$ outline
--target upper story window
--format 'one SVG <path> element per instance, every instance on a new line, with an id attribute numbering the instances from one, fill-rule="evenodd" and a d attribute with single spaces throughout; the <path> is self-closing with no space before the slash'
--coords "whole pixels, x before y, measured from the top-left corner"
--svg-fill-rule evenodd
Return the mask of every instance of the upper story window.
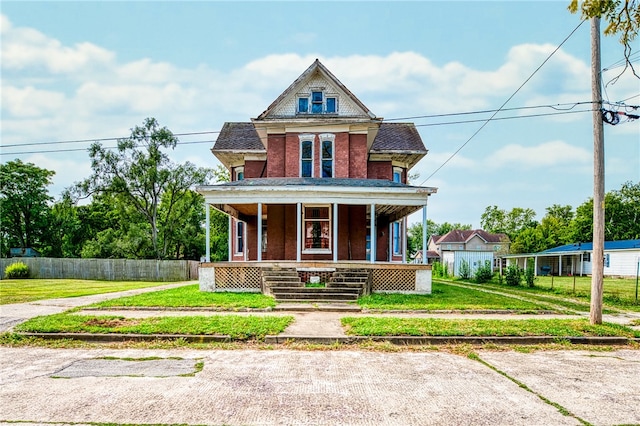
<path id="1" fill-rule="evenodd" d="M 320 134 L 321 146 L 321 177 L 325 178 L 334 176 L 334 145 L 335 135 L 331 134 Z"/>
<path id="2" fill-rule="evenodd" d="M 403 169 L 399 167 L 393 167 L 393 182 L 397 182 L 401 184 L 402 180 Z"/>
<path id="3" fill-rule="evenodd" d="M 298 97 L 298 102 L 297 113 L 304 114 L 332 114 L 337 112 L 337 97 L 327 94 L 322 91 L 312 91 L 311 94 Z"/>
<path id="4" fill-rule="evenodd" d="M 236 167 L 234 170 L 234 176 L 236 181 L 243 180 L 244 180 L 244 167 Z"/>
<path id="5" fill-rule="evenodd" d="M 300 177 L 313 177 L 313 138 L 301 138 L 300 159 Z"/>

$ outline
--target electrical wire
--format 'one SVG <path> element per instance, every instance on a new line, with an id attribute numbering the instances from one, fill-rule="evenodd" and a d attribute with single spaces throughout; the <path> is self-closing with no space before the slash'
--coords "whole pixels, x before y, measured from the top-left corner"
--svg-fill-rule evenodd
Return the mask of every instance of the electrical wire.
<path id="1" fill-rule="evenodd" d="M 514 92 L 485 122 L 450 156 L 433 172 L 418 186 L 422 186 L 440 170 L 452 159 L 492 121 L 495 117 L 506 105 L 533 77 L 551 58 L 580 27 L 586 21 L 582 20 L 569 34 L 548 56 L 518 88 Z"/>

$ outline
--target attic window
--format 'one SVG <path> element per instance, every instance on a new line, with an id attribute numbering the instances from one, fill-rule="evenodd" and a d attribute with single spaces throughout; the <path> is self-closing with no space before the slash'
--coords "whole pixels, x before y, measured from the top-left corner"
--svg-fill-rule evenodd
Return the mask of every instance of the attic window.
<path id="1" fill-rule="evenodd" d="M 298 106 L 297 113 L 302 114 L 331 114 L 337 112 L 337 96 L 327 96 L 323 91 L 312 91 L 311 94 L 298 97 Z"/>

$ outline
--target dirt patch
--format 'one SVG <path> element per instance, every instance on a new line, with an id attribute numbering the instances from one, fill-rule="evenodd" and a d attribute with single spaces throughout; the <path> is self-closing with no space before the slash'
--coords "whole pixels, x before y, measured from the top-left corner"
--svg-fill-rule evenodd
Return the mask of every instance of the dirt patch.
<path id="1" fill-rule="evenodd" d="M 85 326 L 90 326 L 108 328 L 115 328 L 129 326 L 134 326 L 140 324 L 141 321 L 138 319 L 116 318 L 92 318 L 84 322 Z"/>

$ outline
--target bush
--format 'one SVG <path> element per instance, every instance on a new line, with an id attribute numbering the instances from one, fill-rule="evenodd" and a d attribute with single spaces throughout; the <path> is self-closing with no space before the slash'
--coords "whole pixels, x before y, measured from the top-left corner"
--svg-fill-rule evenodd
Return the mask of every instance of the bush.
<path id="1" fill-rule="evenodd" d="M 471 277 L 471 273 L 470 266 L 468 261 L 464 259 L 462 259 L 460 263 L 459 270 L 460 279 L 467 280 Z"/>
<path id="2" fill-rule="evenodd" d="M 493 277 L 493 270 L 490 261 L 486 261 L 484 264 L 478 267 L 475 273 L 475 281 L 478 283 L 484 283 L 490 281 Z"/>
<path id="3" fill-rule="evenodd" d="M 536 278 L 535 275 L 535 270 L 533 265 L 529 264 L 524 272 L 524 276 L 525 282 L 528 287 L 534 287 L 534 283 Z"/>
<path id="4" fill-rule="evenodd" d="M 5 269 L 5 278 L 10 279 L 19 279 L 28 278 L 29 274 L 29 269 L 27 265 L 21 262 L 17 262 L 7 266 Z"/>
<path id="5" fill-rule="evenodd" d="M 507 285 L 512 286 L 516 286 L 520 285 L 522 277 L 522 270 L 516 265 L 511 265 L 507 266 L 505 273 L 505 281 Z"/>

